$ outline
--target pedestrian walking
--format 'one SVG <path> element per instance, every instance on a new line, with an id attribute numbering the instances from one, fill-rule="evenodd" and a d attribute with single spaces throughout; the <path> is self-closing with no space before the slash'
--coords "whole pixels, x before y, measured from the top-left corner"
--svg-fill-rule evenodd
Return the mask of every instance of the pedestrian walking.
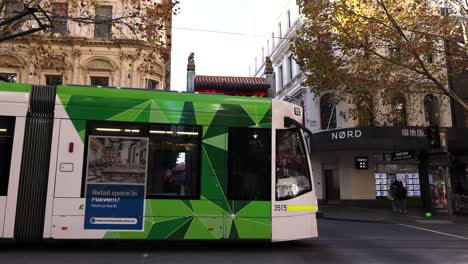
<path id="1" fill-rule="evenodd" d="M 407 212 L 406 207 L 406 205 L 407 191 L 402 182 L 397 179 L 395 179 L 395 180 L 390 186 L 389 194 L 390 192 L 392 199 L 393 197 L 392 204 L 392 208 L 393 212 L 400 212 L 405 213 Z"/>

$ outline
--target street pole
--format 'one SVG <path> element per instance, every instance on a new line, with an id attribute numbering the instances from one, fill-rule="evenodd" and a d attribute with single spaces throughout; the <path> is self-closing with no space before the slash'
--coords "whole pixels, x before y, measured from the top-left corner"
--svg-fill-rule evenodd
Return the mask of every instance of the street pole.
<path id="1" fill-rule="evenodd" d="M 451 186 L 450 171 L 449 173 L 450 169 L 449 166 L 446 166 L 444 175 L 446 188 L 446 194 L 447 204 L 448 216 L 450 219 L 453 215 L 452 196 Z"/>
<path id="2" fill-rule="evenodd" d="M 447 165 L 444 166 L 444 171 L 443 171 L 446 190 L 447 209 L 448 213 L 448 217 L 452 217 L 454 213 L 453 211 L 452 200 L 452 192 L 451 183 L 450 172 L 448 146 L 447 142 L 448 142 L 447 130 L 446 128 L 442 128 L 441 130 L 440 128 L 440 143 L 441 150 L 446 156 Z"/>

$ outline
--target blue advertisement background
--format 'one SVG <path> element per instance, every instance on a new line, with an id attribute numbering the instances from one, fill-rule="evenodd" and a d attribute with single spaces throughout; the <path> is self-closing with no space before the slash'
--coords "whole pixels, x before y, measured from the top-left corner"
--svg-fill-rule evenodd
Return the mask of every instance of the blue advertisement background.
<path id="1" fill-rule="evenodd" d="M 145 185 L 126 185 L 104 184 L 87 184 L 84 229 L 109 230 L 143 230 L 144 203 L 145 193 Z M 134 218 L 138 220 L 135 224 L 97 224 L 93 223 L 94 217 L 101 218 Z M 125 194 L 119 195 L 112 195 L 113 192 L 129 192 L 133 195 L 129 196 Z M 96 193 L 109 193 L 111 194 L 96 195 Z M 101 201 L 97 200 L 93 200 L 93 198 L 101 198 Z"/>

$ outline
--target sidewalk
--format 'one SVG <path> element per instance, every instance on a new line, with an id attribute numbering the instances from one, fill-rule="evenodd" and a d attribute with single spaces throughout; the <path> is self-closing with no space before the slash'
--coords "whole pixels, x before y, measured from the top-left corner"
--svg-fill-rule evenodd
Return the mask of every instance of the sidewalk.
<path id="1" fill-rule="evenodd" d="M 468 216 L 455 216 L 450 218 L 447 216 L 439 215 L 435 215 L 428 218 L 424 217 L 424 213 L 422 209 L 418 208 L 409 208 L 407 214 L 399 213 L 393 213 L 390 208 L 370 208 L 354 207 L 335 205 L 321 205 L 319 208 L 319 213 L 316 217 L 329 220 L 346 221 L 365 222 L 386 223 L 435 223 L 433 224 L 441 223 L 468 224 Z"/>

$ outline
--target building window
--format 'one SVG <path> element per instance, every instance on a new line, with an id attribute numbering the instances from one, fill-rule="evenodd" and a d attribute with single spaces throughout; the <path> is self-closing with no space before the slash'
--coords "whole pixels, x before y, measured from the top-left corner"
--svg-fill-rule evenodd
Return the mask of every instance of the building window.
<path id="1" fill-rule="evenodd" d="M 54 86 L 58 85 L 62 85 L 62 75 L 45 75 L 46 81 L 46 85 L 54 85 Z"/>
<path id="2" fill-rule="evenodd" d="M 438 98 L 433 94 L 427 94 L 424 99 L 425 117 L 426 121 L 431 125 L 439 125 L 440 123 L 440 108 Z"/>
<path id="3" fill-rule="evenodd" d="M 58 33 L 62 35 L 65 35 L 67 31 L 67 24 L 68 8 L 68 4 L 66 3 L 52 3 L 52 8 L 53 16 L 52 14 L 53 31 L 54 33 Z"/>
<path id="4" fill-rule="evenodd" d="M 150 90 L 158 90 L 159 88 L 159 82 L 155 80 L 151 79 L 146 79 L 146 88 Z"/>
<path id="5" fill-rule="evenodd" d="M 320 109 L 321 125 L 321 129 L 323 130 L 334 129 L 337 127 L 336 108 L 336 104 L 334 99 L 333 94 L 329 93 L 323 95 L 320 99 Z"/>
<path id="6" fill-rule="evenodd" d="M 90 85 L 97 86 L 109 86 L 109 77 L 97 76 L 91 76 L 90 79 Z"/>
<path id="7" fill-rule="evenodd" d="M 10 166 L 12 153 L 13 141 L 15 122 L 15 118 L 10 117 L 6 117 L 0 116 L 0 161 L 1 159 L 0 166 L 0 196 L 7 196 L 10 171 Z"/>
<path id="8" fill-rule="evenodd" d="M 288 29 L 291 28 L 291 17 L 290 10 L 288 10 L 287 13 L 287 17 Z"/>
<path id="9" fill-rule="evenodd" d="M 88 121 L 87 128 L 87 156 L 88 164 L 84 179 L 88 183 L 97 183 L 116 182 L 134 184 L 146 184 L 146 197 L 151 198 L 158 198 L 199 199 L 200 193 L 200 174 L 201 139 L 202 131 L 200 126 L 192 126 L 161 124 L 131 123 L 124 122 Z M 81 193 L 84 197 L 84 187 Z"/>
<path id="10" fill-rule="evenodd" d="M 271 130 L 265 129 L 237 128 L 230 128 L 228 136 L 229 141 L 228 150 L 229 148 L 228 157 L 229 163 L 228 168 L 229 172 L 228 189 L 228 200 L 262 200 L 271 201 L 271 159 L 269 153 L 271 153 Z"/>
<path id="11" fill-rule="evenodd" d="M 197 126 L 173 125 L 151 125 L 149 132 L 150 136 L 149 170 L 148 179 L 148 188 L 147 192 L 149 197 L 184 198 L 199 198 L 200 186 L 200 164 L 201 142 L 201 127 Z"/>
<path id="12" fill-rule="evenodd" d="M 393 182 L 397 179 L 402 182 L 407 191 L 407 197 L 421 197 L 421 188 L 419 172 L 417 165 L 407 164 L 376 164 L 376 167 L 374 175 L 375 179 L 375 183 L 376 197 L 387 197 L 390 186 Z"/>
<path id="13" fill-rule="evenodd" d="M 97 38 L 102 38 L 107 39 L 109 38 L 111 34 L 112 24 L 112 6 L 103 6 L 99 7 L 96 7 L 96 20 L 94 33 L 94 37 Z"/>
<path id="14" fill-rule="evenodd" d="M 394 99 L 391 105 L 392 109 L 390 110 L 392 111 L 391 116 L 391 121 L 393 125 L 393 126 L 397 126 L 402 127 L 406 126 L 406 107 L 405 100 L 403 96 L 399 96 L 395 98 Z"/>
<path id="15" fill-rule="evenodd" d="M 374 125 L 374 121 L 373 104 L 371 99 L 366 100 L 365 98 L 364 100 L 360 100 L 357 107 L 357 112 L 359 123 L 358 122 L 359 127 L 373 127 Z"/>
<path id="16" fill-rule="evenodd" d="M 289 80 L 292 80 L 293 76 L 293 60 L 292 55 L 288 57 L 288 66 Z"/>
<path id="17" fill-rule="evenodd" d="M 0 82 L 10 82 L 14 83 L 17 82 L 17 74 L 13 73 L 0 73 Z"/>
<path id="18" fill-rule="evenodd" d="M 281 64 L 278 69 L 278 78 L 279 88 L 283 88 L 284 83 L 283 80 L 283 68 Z"/>

